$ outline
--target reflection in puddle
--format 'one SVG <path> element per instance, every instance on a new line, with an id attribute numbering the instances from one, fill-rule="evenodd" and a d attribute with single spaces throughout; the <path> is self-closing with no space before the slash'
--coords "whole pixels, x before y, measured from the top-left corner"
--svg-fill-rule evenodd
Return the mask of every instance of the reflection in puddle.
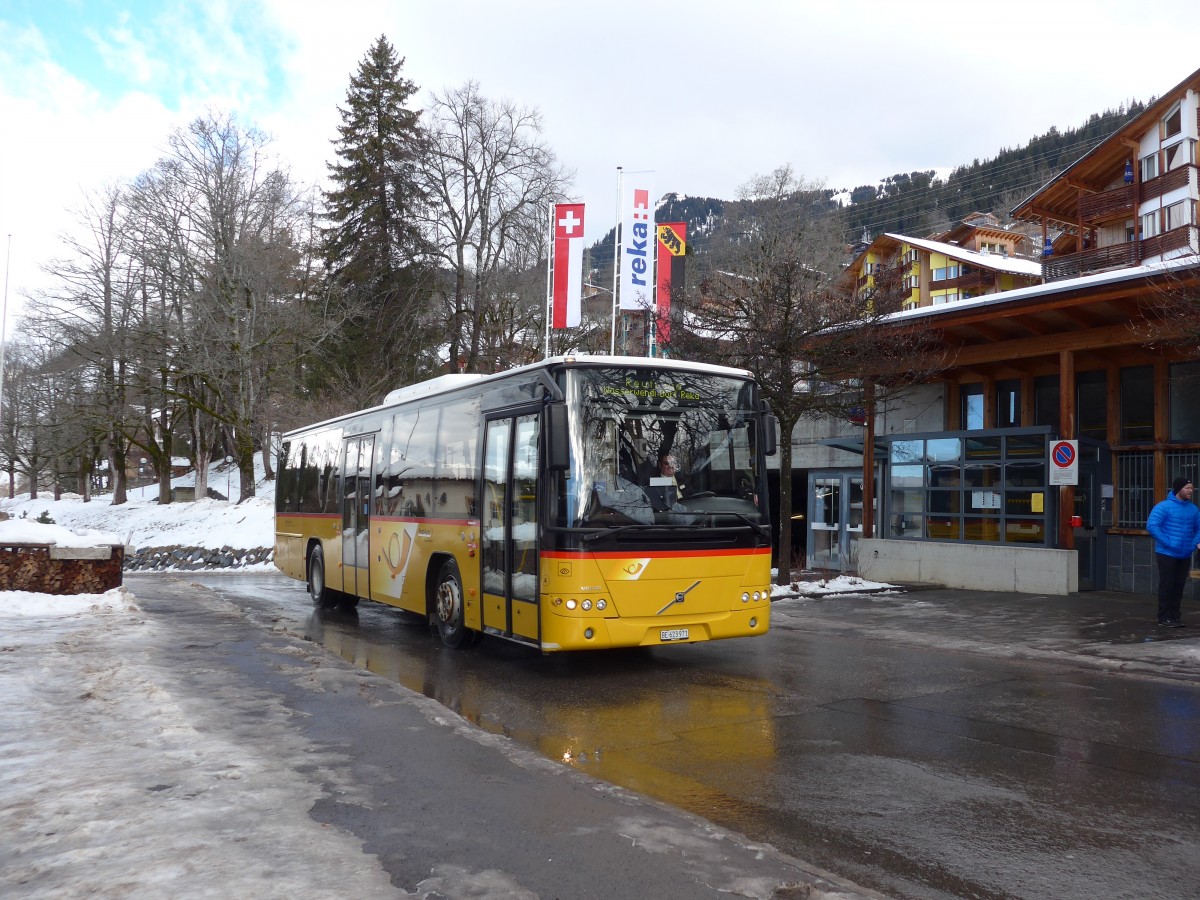
<path id="1" fill-rule="evenodd" d="M 711 818 L 717 812 L 724 825 L 749 830 L 750 801 L 772 777 L 777 762 L 770 684 L 762 679 L 722 676 L 704 669 L 705 660 L 682 649 L 671 652 L 637 650 L 549 657 L 503 642 L 486 640 L 469 652 L 448 651 L 431 638 L 424 623 L 399 623 L 389 611 L 379 612 L 366 607 L 361 618 L 353 612 L 316 610 L 307 621 L 308 636 L 352 664 L 431 698 L 487 732 L 501 735 L 586 774 Z M 690 773 L 705 773 L 703 782 Z"/>

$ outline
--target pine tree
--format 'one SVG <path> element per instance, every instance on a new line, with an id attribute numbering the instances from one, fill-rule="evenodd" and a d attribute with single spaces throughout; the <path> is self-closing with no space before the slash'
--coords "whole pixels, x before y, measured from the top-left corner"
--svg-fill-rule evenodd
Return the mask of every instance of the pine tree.
<path id="1" fill-rule="evenodd" d="M 322 375 L 332 390 L 371 394 L 408 383 L 423 375 L 429 347 L 426 319 L 429 249 L 416 215 L 424 197 L 416 175 L 425 144 L 419 111 L 407 107 L 418 87 L 400 74 L 404 61 L 385 37 L 381 35 L 352 75 L 335 145 L 337 160 L 328 166 L 333 186 L 324 196 L 329 227 L 324 230 L 324 255 L 333 290 L 342 291 L 354 312 Z"/>

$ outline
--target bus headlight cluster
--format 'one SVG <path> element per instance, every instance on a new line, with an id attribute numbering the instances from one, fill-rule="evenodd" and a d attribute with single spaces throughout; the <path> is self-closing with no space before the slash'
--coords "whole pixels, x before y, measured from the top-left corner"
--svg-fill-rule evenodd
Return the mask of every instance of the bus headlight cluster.
<path id="1" fill-rule="evenodd" d="M 578 608 L 588 612 L 594 608 L 598 611 L 604 611 L 607 607 L 607 601 L 603 598 L 599 598 L 594 601 L 588 597 L 578 602 L 575 598 L 570 598 L 564 601 L 561 597 L 554 600 L 554 606 L 564 605 L 566 609 L 572 611 Z"/>
<path id="2" fill-rule="evenodd" d="M 748 603 L 752 601 L 757 602 L 769 599 L 770 595 L 769 590 L 756 590 L 752 592 L 743 592 L 741 599 L 743 603 Z"/>

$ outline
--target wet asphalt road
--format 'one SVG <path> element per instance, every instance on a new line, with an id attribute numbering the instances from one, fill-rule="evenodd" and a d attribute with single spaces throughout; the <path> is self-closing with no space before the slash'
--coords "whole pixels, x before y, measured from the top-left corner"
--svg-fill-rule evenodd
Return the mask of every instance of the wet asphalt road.
<path id="1" fill-rule="evenodd" d="M 861 598 L 775 604 L 771 634 L 761 639 L 567 657 L 544 657 L 490 638 L 466 653 L 445 652 L 423 627 L 386 608 L 364 602 L 357 613 L 315 611 L 300 583 L 273 576 L 198 576 L 194 578 L 276 629 L 295 631 L 351 663 L 438 701 L 486 731 L 500 734 L 599 779 L 648 795 L 890 896 L 910 898 L 968 897 L 1091 898 L 1195 897 L 1200 874 L 1200 685 L 1185 673 L 1168 679 L 1088 662 L 1089 643 L 1072 624 L 1085 618 L 1065 601 L 1054 609 L 1072 640 L 1049 629 L 1024 641 L 1025 652 L 1007 650 L 1003 635 L 1019 625 L 982 607 L 960 620 L 915 596 L 882 602 Z M 1093 611 L 1100 642 L 1139 643 L 1137 608 L 1129 607 L 1127 624 Z M 153 579 L 130 578 L 133 592 L 152 591 Z"/>

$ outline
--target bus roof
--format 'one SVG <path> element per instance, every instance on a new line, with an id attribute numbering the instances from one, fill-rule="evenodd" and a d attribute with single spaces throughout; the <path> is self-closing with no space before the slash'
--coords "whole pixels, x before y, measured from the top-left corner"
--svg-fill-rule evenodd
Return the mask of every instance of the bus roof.
<path id="1" fill-rule="evenodd" d="M 539 361 L 492 374 L 447 374 L 390 391 L 379 404 L 285 432 L 285 437 L 416 399 L 444 394 L 468 385 L 481 384 L 559 366 L 568 368 L 595 367 L 635 367 L 698 372 L 729 377 L 753 378 L 753 374 L 748 370 L 699 362 L 684 361 L 671 358 L 612 355 L 573 354 L 546 358 Z"/>

